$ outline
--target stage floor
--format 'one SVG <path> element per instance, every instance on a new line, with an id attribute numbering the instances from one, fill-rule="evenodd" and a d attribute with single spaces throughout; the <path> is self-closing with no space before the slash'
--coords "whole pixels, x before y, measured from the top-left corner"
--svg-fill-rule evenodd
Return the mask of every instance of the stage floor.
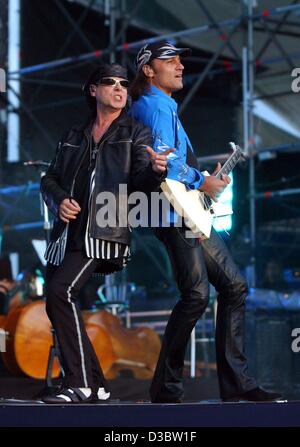
<path id="1" fill-rule="evenodd" d="M 145 427 L 168 427 L 172 428 L 183 427 L 300 427 L 300 401 L 268 403 L 223 403 L 216 400 L 177 404 L 152 404 L 148 402 L 127 402 L 113 401 L 96 404 L 84 404 L 48 405 L 40 402 L 0 399 L 0 427 L 7 427 Z"/>
<path id="2" fill-rule="evenodd" d="M 44 382 L 23 377 L 0 377 L 0 427 L 171 427 L 300 427 L 300 396 L 296 393 L 291 395 L 283 394 L 283 398 L 292 400 L 275 403 L 223 403 L 219 400 L 218 385 L 215 371 L 211 371 L 209 377 L 203 376 L 195 379 L 185 378 L 185 389 L 184 404 L 152 404 L 148 401 L 149 397 L 148 393 L 150 382 L 135 379 L 131 377 L 121 377 L 115 380 L 109 381 L 112 400 L 96 404 L 81 404 L 49 405 L 32 400 L 44 387 Z M 279 388 L 275 391 L 283 392 Z"/>

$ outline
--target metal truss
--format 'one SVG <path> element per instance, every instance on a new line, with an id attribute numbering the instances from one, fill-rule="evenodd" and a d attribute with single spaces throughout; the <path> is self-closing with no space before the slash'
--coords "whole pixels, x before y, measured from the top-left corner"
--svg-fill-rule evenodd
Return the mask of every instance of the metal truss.
<path id="1" fill-rule="evenodd" d="M 287 52 L 278 39 L 283 25 L 288 22 L 291 14 L 300 11 L 300 5 L 298 0 L 293 0 L 290 5 L 267 9 L 258 13 L 254 13 L 254 0 L 244 0 L 240 2 L 243 7 L 240 17 L 217 22 L 209 9 L 206 2 L 199 0 L 198 3 L 207 18 L 208 23 L 204 25 L 190 29 L 186 29 L 129 43 L 126 40 L 126 32 L 131 20 L 143 4 L 143 0 L 139 0 L 131 11 L 127 12 L 126 0 L 107 0 L 108 9 L 106 22 L 109 27 L 109 45 L 105 48 L 95 50 L 81 29 L 81 25 L 96 0 L 91 0 L 77 22 L 70 16 L 62 0 L 53 0 L 70 26 L 70 30 L 62 47 L 54 60 L 22 68 L 17 72 L 9 72 L 8 81 L 19 75 L 22 82 L 38 82 L 39 85 L 34 95 L 35 98 L 45 86 L 55 82 L 45 79 L 49 73 L 61 67 L 98 60 L 105 56 L 109 55 L 111 63 L 115 60 L 116 53 L 121 53 L 122 63 L 126 64 L 131 68 L 127 55 L 129 51 L 138 49 L 147 43 L 151 43 L 165 39 L 178 39 L 195 34 L 199 34 L 214 30 L 220 40 L 220 46 L 207 63 L 203 70 L 194 81 L 179 109 L 179 114 L 183 113 L 207 76 L 214 71 L 224 71 L 230 73 L 234 70 L 241 70 L 243 77 L 243 113 L 244 147 L 249 157 L 249 185 L 251 244 L 252 253 L 251 262 L 255 273 L 256 233 L 255 201 L 261 197 L 256 193 L 255 182 L 255 157 L 257 153 L 254 138 L 254 122 L 253 109 L 255 97 L 254 92 L 254 79 L 257 68 L 265 64 L 286 60 L 287 69 L 291 70 L 294 66 L 294 60 L 300 57 L 300 52 L 293 54 Z M 75 35 L 78 35 L 89 52 L 73 56 L 63 56 Z M 255 54 L 253 46 L 253 36 L 258 27 L 266 33 L 267 37 L 263 45 Z M 44 135 L 51 145 L 51 138 L 46 132 L 42 124 L 26 104 L 22 103 L 23 110 L 32 118 L 36 126 Z M 232 44 L 232 37 L 239 32 L 243 33 L 245 45 L 241 55 Z M 222 54 L 225 48 L 229 49 L 234 61 L 224 60 L 224 66 L 220 70 L 213 67 Z M 271 44 L 276 46 L 280 56 L 272 60 L 262 60 L 266 51 Z M 120 9 L 123 20 L 119 31 L 116 30 L 116 8 Z M 44 75 L 41 81 L 28 78 L 27 75 L 40 72 Z M 274 25 L 274 19 L 277 15 L 280 19 L 271 30 L 270 25 Z M 71 88 L 76 86 L 71 84 L 65 86 Z M 286 145 L 287 149 L 292 149 L 292 145 Z M 288 94 L 287 91 L 280 94 Z M 276 150 L 271 148 L 265 150 Z"/>

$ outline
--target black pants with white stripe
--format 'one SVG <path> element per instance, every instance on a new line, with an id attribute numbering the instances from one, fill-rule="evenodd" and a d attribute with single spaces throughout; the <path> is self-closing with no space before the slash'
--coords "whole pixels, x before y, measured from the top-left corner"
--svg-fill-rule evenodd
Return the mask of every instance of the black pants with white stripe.
<path id="1" fill-rule="evenodd" d="M 49 318 L 56 333 L 60 347 L 62 364 L 65 374 L 63 385 L 67 387 L 89 387 L 96 391 L 100 387 L 104 387 L 107 392 L 108 387 L 95 352 L 85 329 L 81 313 L 76 304 L 77 297 L 80 290 L 90 277 L 97 267 L 99 260 L 88 258 L 83 251 L 67 251 L 61 265 L 57 266 L 48 263 L 46 274 L 46 310 Z"/>

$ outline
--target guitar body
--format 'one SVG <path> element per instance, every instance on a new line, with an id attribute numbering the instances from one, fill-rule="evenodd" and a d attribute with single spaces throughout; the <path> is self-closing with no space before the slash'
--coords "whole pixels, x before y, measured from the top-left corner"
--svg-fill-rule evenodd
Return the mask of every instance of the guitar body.
<path id="1" fill-rule="evenodd" d="M 166 197 L 172 205 L 177 213 L 183 218 L 185 223 L 195 235 L 199 234 L 205 238 L 209 238 L 213 221 L 213 215 L 210 211 L 205 209 L 204 204 L 204 193 L 197 190 L 188 190 L 184 184 L 178 181 L 170 179 L 166 179 L 160 186 Z"/>
<path id="2" fill-rule="evenodd" d="M 200 237 L 205 240 L 210 237 L 212 227 L 214 218 L 232 214 L 232 209 L 220 202 L 214 202 L 202 192 L 198 190 L 190 190 L 182 183 L 176 180 L 166 178 L 160 186 L 166 197 L 176 211 L 184 220 L 187 227 L 189 227 L 192 233 L 189 237 Z M 242 150 L 233 143 L 229 143 L 234 152 L 228 159 L 220 171 L 215 175 L 220 178 L 222 174 L 228 174 L 233 168 L 241 157 L 243 157 Z M 210 175 L 205 170 L 204 175 Z"/>

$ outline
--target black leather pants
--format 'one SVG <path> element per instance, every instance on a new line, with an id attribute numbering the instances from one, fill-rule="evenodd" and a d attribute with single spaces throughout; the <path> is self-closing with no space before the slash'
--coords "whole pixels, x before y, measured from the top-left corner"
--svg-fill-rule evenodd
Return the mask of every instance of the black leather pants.
<path id="1" fill-rule="evenodd" d="M 228 398 L 250 390 L 257 386 L 256 382 L 248 373 L 247 361 L 244 354 L 244 332 L 245 300 L 248 290 L 246 284 L 223 241 L 213 229 L 210 239 L 201 242 L 191 239 L 186 239 L 184 230 L 172 227 L 156 229 L 156 235 L 165 245 L 171 261 L 175 277 L 181 296 L 173 310 L 167 325 L 158 362 L 150 390 L 152 402 L 182 397 L 183 391 L 183 372 L 185 352 L 192 331 L 197 321 L 202 315 L 207 305 L 209 297 L 209 282 L 214 286 L 218 294 L 218 305 L 216 327 L 216 353 L 218 378 L 221 398 Z"/>

